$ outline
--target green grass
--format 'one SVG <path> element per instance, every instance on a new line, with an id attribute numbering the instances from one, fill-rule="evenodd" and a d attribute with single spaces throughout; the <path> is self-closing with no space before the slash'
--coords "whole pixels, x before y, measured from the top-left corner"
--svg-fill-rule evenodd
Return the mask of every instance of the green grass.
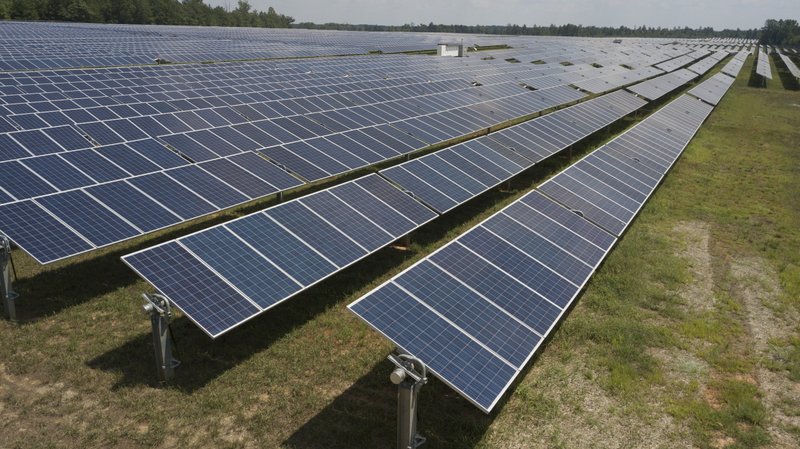
<path id="1" fill-rule="evenodd" d="M 752 57 L 739 78 L 645 208 L 497 411 L 487 417 L 435 378 L 421 390 L 420 429 L 434 447 L 626 447 L 713 446 L 723 441 L 735 448 L 773 445 L 773 423 L 798 442 L 800 430 L 777 422 L 778 414 L 800 414 L 800 404 L 790 396 L 774 402 L 755 379 L 762 367 L 794 384 L 800 380 L 800 338 L 796 323 L 790 334 L 769 340 L 772 358 L 757 354 L 747 308 L 741 297 L 741 280 L 730 274 L 731 263 L 755 256 L 774 269 L 781 289 L 770 309 L 784 315 L 800 312 L 800 203 L 798 197 L 800 93 L 785 91 L 776 79 L 764 89 L 746 87 Z M 265 206 L 267 202 L 43 268 L 16 251 L 21 324 L 0 323 L 0 447 L 290 447 L 295 448 L 394 447 L 396 392 L 388 380 L 391 345 L 346 311 L 346 305 L 516 198 L 570 161 L 559 156 L 513 181 L 510 189 L 493 190 L 416 232 L 409 252 L 387 248 L 214 342 L 183 317 L 173 322 L 181 366 L 173 386 L 156 388 L 148 319 L 141 313 L 140 293 L 151 290 L 118 260 L 123 254 Z M 703 222 L 709 231 L 713 307 L 693 311 L 679 292 L 695 280 L 694 269 L 679 252 L 683 244 L 674 227 L 681 222 Z M 583 151 L 598 145 L 607 135 L 584 144 Z"/>

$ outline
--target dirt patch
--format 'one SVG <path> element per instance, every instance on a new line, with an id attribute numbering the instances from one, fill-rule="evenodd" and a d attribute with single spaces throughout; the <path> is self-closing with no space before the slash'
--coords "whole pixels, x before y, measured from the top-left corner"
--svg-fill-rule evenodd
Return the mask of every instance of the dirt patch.
<path id="1" fill-rule="evenodd" d="M 710 235 L 708 223 L 693 221 L 679 222 L 673 229 L 680 242 L 678 256 L 686 260 L 692 278 L 691 282 L 678 292 L 682 299 L 686 302 L 687 308 L 693 311 L 704 312 L 712 309 L 714 305 L 712 259 L 709 248 Z"/>
<path id="2" fill-rule="evenodd" d="M 680 447 L 675 445 L 676 441 L 686 442 L 683 447 L 690 447 L 688 431 L 663 412 L 666 405 L 657 399 L 658 393 L 654 394 L 653 402 L 647 406 L 647 410 L 628 410 L 625 400 L 607 394 L 592 376 L 592 369 L 581 364 L 581 360 L 590 356 L 579 355 L 566 365 L 541 369 L 535 367 L 520 387 L 536 393 L 530 396 L 518 395 L 508 404 L 509 408 L 527 405 L 515 401 L 528 401 L 534 406 L 544 403 L 549 405 L 543 416 L 534 422 L 527 420 L 515 420 L 515 413 L 503 413 L 493 424 L 487 446 L 510 449 L 529 449 L 563 447 L 625 448 L 633 447 L 644 448 Z"/>
<path id="3" fill-rule="evenodd" d="M 790 380 L 786 373 L 772 371 L 764 368 L 765 362 L 780 356 L 770 345 L 770 341 L 787 339 L 799 321 L 796 313 L 792 309 L 778 315 L 773 312 L 776 303 L 782 293 L 778 275 L 766 260 L 754 257 L 738 259 L 731 264 L 731 274 L 734 279 L 734 294 L 741 299 L 745 307 L 747 324 L 752 337 L 755 351 L 759 359 L 759 366 L 756 371 L 756 381 L 763 396 L 764 402 L 771 416 L 767 429 L 772 439 L 773 448 L 793 448 L 800 447 L 800 440 L 790 429 L 800 428 L 800 416 L 784 412 L 783 404 L 790 403 L 794 409 L 800 405 L 800 385 Z"/>

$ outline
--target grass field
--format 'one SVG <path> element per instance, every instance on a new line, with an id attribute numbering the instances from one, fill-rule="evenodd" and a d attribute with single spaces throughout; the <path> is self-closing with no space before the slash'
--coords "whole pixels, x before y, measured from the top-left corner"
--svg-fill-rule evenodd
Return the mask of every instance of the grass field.
<path id="1" fill-rule="evenodd" d="M 434 378 L 421 392 L 420 428 L 432 448 L 667 447 L 800 447 L 800 131 L 800 92 L 785 91 L 777 77 L 764 88 L 747 87 L 751 57 L 739 78 L 581 296 L 576 305 L 499 408 L 488 417 Z M 186 228 L 135 241 L 42 269 L 20 251 L 15 254 L 21 323 L 0 322 L 0 448 L 98 447 L 390 448 L 395 444 L 395 390 L 388 380 L 391 345 L 346 311 L 346 305 L 525 192 L 568 160 L 560 157 L 514 180 L 509 189 L 492 191 L 416 232 L 410 250 L 386 249 L 214 342 L 183 317 L 173 323 L 181 366 L 171 387 L 156 388 L 148 318 L 141 311 L 140 294 L 150 289 L 119 261 L 120 255 L 187 232 Z M 206 219 L 202 226 L 229 218 L 231 214 Z"/>

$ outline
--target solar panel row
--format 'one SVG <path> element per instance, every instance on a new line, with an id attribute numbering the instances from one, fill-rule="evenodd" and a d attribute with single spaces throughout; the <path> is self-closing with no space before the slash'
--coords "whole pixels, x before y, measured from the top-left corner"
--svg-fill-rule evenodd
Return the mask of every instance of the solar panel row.
<path id="1" fill-rule="evenodd" d="M 728 90 L 735 80 L 735 78 L 732 78 L 721 73 L 718 73 L 691 89 L 688 93 L 716 106 Z"/>
<path id="2" fill-rule="evenodd" d="M 171 242 L 126 256 L 122 259 L 168 298 L 211 336 L 215 337 L 399 238 L 435 217 L 434 213 L 378 176 L 364 177 Z M 508 139 L 484 144 L 485 138 L 470 141 L 380 172 L 381 176 L 398 183 L 441 213 L 457 205 L 450 198 L 456 198 L 461 203 L 508 179 L 541 160 L 642 106 L 645 102 L 625 92 L 616 92 L 492 134 Z M 198 291 L 177 288 L 191 280 L 196 264 L 189 256 L 174 255 L 186 251 L 205 261 L 228 285 L 244 294 L 256 307 L 240 310 L 241 299 L 229 303 L 229 294 L 221 296 L 226 299 L 213 307 L 213 314 L 197 305 L 209 301 Z M 526 148 L 534 146 L 531 140 L 548 133 L 547 126 L 566 134 L 556 143 L 547 143 L 522 155 L 510 147 Z M 260 257 L 239 257 L 242 244 L 231 244 L 225 232 L 233 232 L 269 260 L 269 265 Z M 571 101 L 580 95 L 573 91 L 545 99 L 549 104 Z M 311 250 L 287 237 L 273 237 L 284 231 L 310 246 Z M 296 281 L 289 289 L 284 276 L 273 274 L 278 270 Z M 186 269 L 165 263 L 164 259 L 181 260 Z M 383 204 L 361 191 L 365 188 L 383 200 Z M 203 241 L 209 250 L 192 246 L 194 241 Z M 419 185 L 435 186 L 434 190 L 417 189 Z M 225 260 L 226 266 L 221 268 L 215 257 Z M 251 287 L 254 278 L 258 280 L 258 290 Z M 272 217 L 278 227 L 262 216 Z M 390 211 L 397 207 L 400 215 Z"/>
<path id="3" fill-rule="evenodd" d="M 253 159 L 255 151 L 309 182 L 329 177 L 414 151 L 426 146 L 559 104 L 552 98 L 578 97 L 574 90 L 564 87 L 536 93 L 508 85 L 473 87 L 451 81 L 418 84 L 414 89 L 385 87 L 349 92 L 347 102 L 331 103 L 331 93 L 315 97 L 326 105 L 305 116 L 276 114 L 278 104 L 292 114 L 285 100 L 253 101 L 247 110 L 225 106 L 146 116 L 50 127 L 4 133 L 4 172 L 9 174 L 0 180 L 1 208 L 0 229 L 43 264 L 197 217 L 296 186 L 303 183 L 263 160 Z M 111 211 L 108 220 L 117 222 L 115 227 L 86 229 L 88 208 L 81 208 L 73 199 L 80 196 L 86 204 Z M 121 190 L 141 199 L 156 217 L 145 223 L 125 209 L 128 203 L 114 204 Z M 61 229 L 59 235 L 75 244 L 54 246 L 41 235 L 53 228 Z M 270 118 L 260 113 L 266 108 L 274 112 Z M 362 83 L 347 88 L 365 88 Z M 362 96 L 369 91 L 377 96 Z M 252 161 L 253 167 L 241 165 Z"/>
<path id="4" fill-rule="evenodd" d="M 705 58 L 694 64 L 690 65 L 687 69 L 699 75 L 704 75 L 720 61 L 730 55 L 727 51 L 717 51 Z"/>
<path id="5" fill-rule="evenodd" d="M 622 234 L 686 146 L 713 108 L 687 95 L 683 95 L 635 126 L 559 174 L 539 186 L 539 191 L 547 195 L 616 236 Z M 618 169 L 619 177 L 612 176 L 603 170 L 606 164 Z"/>
<path id="6" fill-rule="evenodd" d="M 634 85 L 626 89 L 652 101 L 660 98 L 682 86 L 697 77 L 697 74 L 686 69 L 680 69 Z"/>
<path id="7" fill-rule="evenodd" d="M 749 53 L 744 51 L 740 51 L 724 66 L 721 72 L 735 78 L 737 77 Z"/>
<path id="8" fill-rule="evenodd" d="M 762 46 L 758 51 L 758 56 L 756 68 L 756 73 L 761 76 L 771 80 L 772 78 L 772 74 L 767 53 L 766 54 Z"/>
<path id="9" fill-rule="evenodd" d="M 580 161 L 411 267 L 350 305 L 349 309 L 404 351 L 422 360 L 435 375 L 485 412 L 491 411 L 578 294 L 623 231 L 672 165 L 713 107 L 686 96 L 682 96 Z"/>
<path id="10" fill-rule="evenodd" d="M 519 172 L 561 151 L 645 105 L 645 101 L 623 91 L 613 93 L 591 100 L 456 146 L 381 171 L 381 175 L 390 180 L 438 212 L 444 213 L 505 181 Z M 511 167 L 499 167 L 502 174 L 488 172 L 479 164 L 465 163 L 460 155 L 470 156 L 473 150 L 495 148 L 513 152 L 519 155 Z"/>

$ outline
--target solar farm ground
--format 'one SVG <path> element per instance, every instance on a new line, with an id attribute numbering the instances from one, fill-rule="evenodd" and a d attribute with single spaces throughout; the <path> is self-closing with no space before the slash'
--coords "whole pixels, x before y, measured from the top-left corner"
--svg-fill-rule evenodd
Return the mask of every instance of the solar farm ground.
<path id="1" fill-rule="evenodd" d="M 540 448 L 561 447 L 797 447 L 800 443 L 800 212 L 798 179 L 800 130 L 800 92 L 784 90 L 777 76 L 763 90 L 746 86 L 754 58 L 749 58 L 733 87 L 700 130 L 661 187 L 597 273 L 572 310 L 505 401 L 488 417 L 434 378 L 421 392 L 420 430 L 432 447 Z M 395 430 L 395 389 L 388 381 L 390 343 L 377 337 L 344 306 L 528 191 L 571 161 L 558 157 L 514 179 L 508 188 L 491 191 L 415 232 L 410 250 L 385 249 L 226 336 L 212 341 L 186 318 L 173 323 L 181 367 L 172 386 L 156 389 L 149 324 L 138 297 L 150 287 L 119 261 L 121 255 L 267 206 L 267 201 L 43 268 L 19 250 L 14 255 L 20 277 L 15 286 L 24 299 L 18 306 L 21 324 L 0 323 L 0 447 L 285 447 L 290 448 L 393 447 Z M 607 134 L 580 149 L 585 152 L 609 138 Z"/>

